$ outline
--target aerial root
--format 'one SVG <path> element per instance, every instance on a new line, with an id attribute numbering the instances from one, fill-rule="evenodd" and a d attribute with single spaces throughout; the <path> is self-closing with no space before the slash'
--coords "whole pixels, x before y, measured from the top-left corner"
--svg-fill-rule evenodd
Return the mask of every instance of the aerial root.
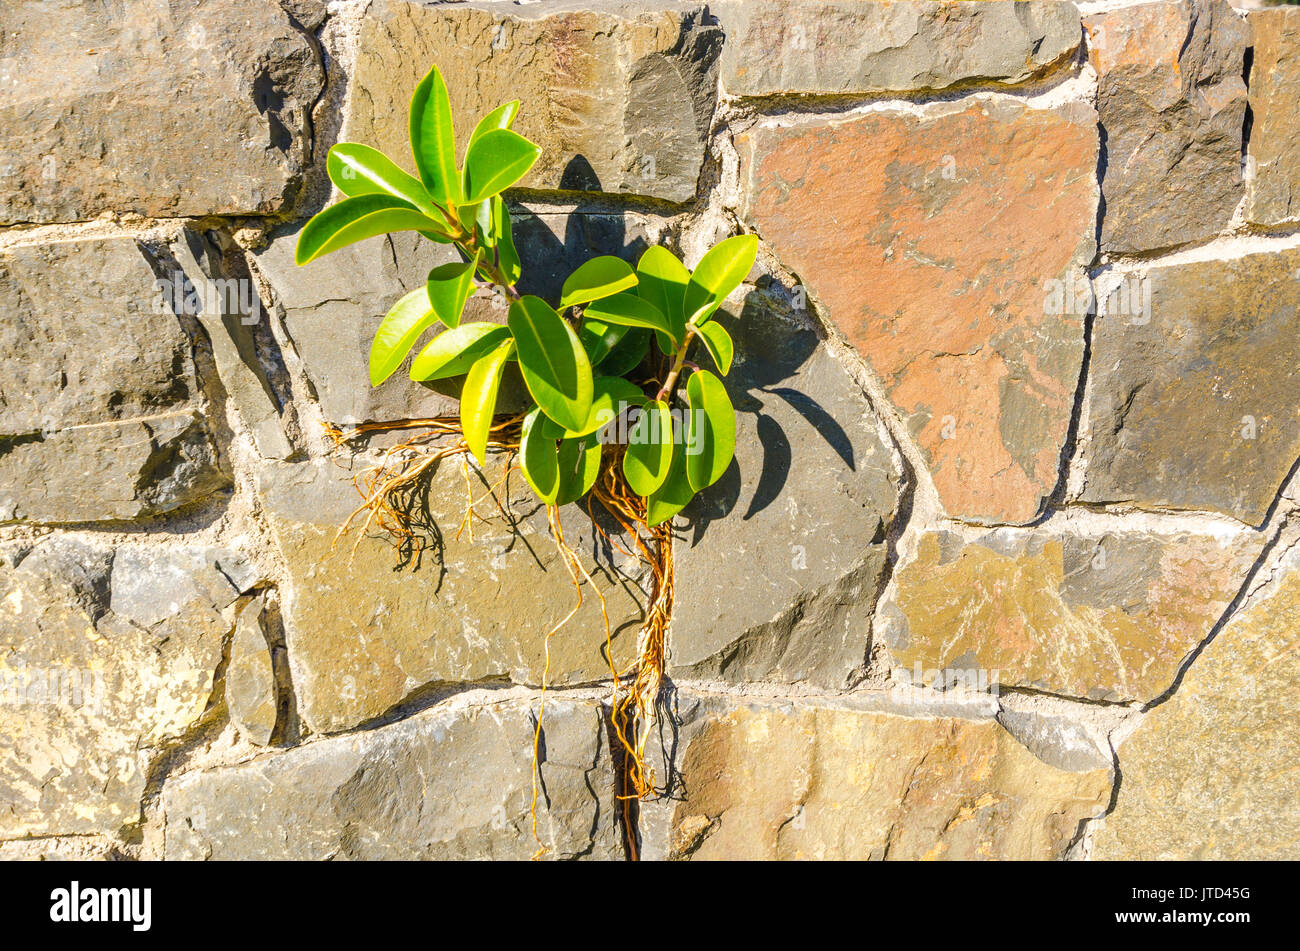
<path id="1" fill-rule="evenodd" d="M 534 726 L 530 816 L 532 834 L 538 846 L 533 858 L 540 858 L 547 851 L 539 832 L 537 811 L 543 719 L 549 680 L 552 638 L 579 613 L 584 603 L 584 585 L 589 586 L 599 603 L 605 638 L 605 654 L 612 682 L 611 724 L 621 751 L 617 796 L 620 802 L 629 858 L 637 858 L 638 849 L 632 812 L 636 801 L 656 798 L 655 777 L 645 758 L 656 721 L 674 599 L 672 532 L 668 524 L 648 527 L 645 501 L 633 492 L 623 476 L 620 447 L 610 447 L 603 456 L 601 472 L 586 501 L 594 528 L 612 548 L 638 560 L 650 573 L 649 601 L 637 638 L 635 659 L 621 672 L 614 658 L 611 624 L 606 599 L 576 550 L 566 540 L 558 507 L 547 506 L 550 532 L 575 592 L 575 604 L 544 636 L 540 702 Z M 419 432 L 388 449 L 377 463 L 362 470 L 352 481 L 362 500 L 337 531 L 335 542 L 360 521 L 360 531 L 350 550 L 352 560 L 362 539 L 374 528 L 396 538 L 404 551 L 417 553 L 424 547 L 417 498 L 442 460 L 461 456 L 468 499 L 455 537 L 467 532 L 473 541 L 474 521 L 490 522 L 493 516 L 480 513 L 477 506 L 491 498 L 499 516 L 512 523 L 516 520 L 497 496 L 517 467 L 510 456 L 499 479 L 476 500 L 469 465 L 469 449 L 457 418 L 439 418 L 363 425 L 350 430 L 326 429 L 336 448 L 368 433 L 409 429 Z M 522 416 L 496 422 L 489 435 L 489 448 L 514 453 L 518 450 Z M 633 546 L 630 550 L 601 528 L 590 507 L 594 499 L 613 517 Z"/>

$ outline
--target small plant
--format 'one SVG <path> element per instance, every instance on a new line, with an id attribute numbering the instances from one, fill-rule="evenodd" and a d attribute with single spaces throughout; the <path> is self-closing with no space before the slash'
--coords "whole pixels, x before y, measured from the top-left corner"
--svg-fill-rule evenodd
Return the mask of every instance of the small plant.
<path id="1" fill-rule="evenodd" d="M 455 248 L 461 260 L 432 269 L 424 286 L 403 296 L 384 317 L 371 346 L 370 383 L 378 387 L 398 369 L 423 336 L 437 330 L 411 361 L 410 378 L 418 382 L 462 378 L 459 421 L 426 420 L 427 438 L 444 443 L 434 450 L 404 443 L 419 458 L 395 473 L 384 463 L 369 472 L 359 510 L 405 539 L 412 533 L 390 500 L 448 456 L 470 454 L 483 467 L 489 447 L 517 452 L 520 470 L 548 513 L 552 534 L 577 593 L 578 605 L 547 634 L 542 701 L 534 739 L 533 832 L 537 838 L 538 753 L 549 663 L 549 638 L 579 610 L 585 580 L 600 600 L 613 682 L 612 721 L 623 751 L 621 799 L 647 798 L 656 790 L 644 758 L 656 712 L 673 601 L 671 518 L 726 471 L 733 458 L 736 434 L 734 407 L 718 375 L 730 372 L 734 342 L 713 316 L 754 265 L 758 240 L 750 234 L 728 238 L 708 251 L 692 272 L 667 248 L 651 247 L 634 268 L 617 256 L 601 256 L 585 262 L 567 278 L 555 302 L 518 292 L 522 269 L 503 192 L 526 176 L 541 150 L 512 129 L 519 101 L 496 107 L 476 125 L 458 165 L 448 89 L 436 66 L 422 79 L 412 98 L 408 127 L 417 178 L 368 145 L 334 145 L 326 159 L 330 179 L 348 197 L 311 218 L 300 233 L 295 259 L 301 265 L 362 239 L 408 230 Z M 585 496 L 602 504 L 630 535 L 640 558 L 650 570 L 650 597 L 630 672 L 616 669 L 604 597 L 565 540 L 558 509 Z M 501 375 L 515 361 L 533 402 L 521 416 L 501 420 L 496 414 Z M 479 288 L 489 288 L 509 301 L 506 324 L 461 321 L 468 299 Z M 687 359 L 698 339 L 719 374 Z M 629 851 L 635 858 L 636 841 L 624 811 Z M 472 527 L 473 497 L 462 526 Z"/>
<path id="2" fill-rule="evenodd" d="M 710 319 L 753 266 L 758 242 L 751 234 L 728 238 L 709 250 L 692 272 L 666 248 L 651 247 L 634 268 L 616 256 L 601 256 L 585 262 L 568 277 L 557 302 L 517 291 L 523 265 L 513 243 L 510 217 L 501 193 L 525 177 L 541 153 L 537 146 L 511 129 L 520 103 L 510 102 L 489 112 L 474 129 L 458 167 L 448 89 L 436 66 L 415 89 L 408 128 L 418 179 L 369 146 L 344 142 L 331 148 L 326 165 L 332 181 L 348 197 L 314 216 L 300 233 L 295 260 L 301 265 L 362 239 L 398 231 L 416 231 L 433 241 L 454 246 L 462 261 L 433 268 L 425 286 L 402 297 L 387 314 L 373 339 L 369 367 L 372 386 L 389 379 L 426 331 L 440 330 L 411 361 L 410 378 L 421 382 L 463 377 L 459 419 L 469 452 L 484 465 L 504 367 L 515 361 L 534 403 L 524 414 L 519 449 L 521 469 L 534 493 L 549 507 L 579 500 L 595 486 L 602 464 L 602 446 L 622 434 L 621 469 L 631 490 L 646 501 L 645 523 L 651 528 L 671 518 L 728 469 L 735 446 L 735 410 L 718 376 L 686 359 L 698 339 L 722 376 L 730 370 L 734 346 L 727 330 Z M 492 288 L 510 301 L 506 325 L 460 321 L 468 298 L 481 287 Z M 649 384 L 632 381 L 654 347 L 659 357 Z"/>

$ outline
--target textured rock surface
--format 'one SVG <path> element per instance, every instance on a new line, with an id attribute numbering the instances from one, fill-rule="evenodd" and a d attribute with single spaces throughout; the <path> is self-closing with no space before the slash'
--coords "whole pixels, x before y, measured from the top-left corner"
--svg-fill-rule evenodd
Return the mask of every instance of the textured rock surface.
<path id="1" fill-rule="evenodd" d="M 1080 44 L 1081 32 L 1078 10 L 1070 3 L 1017 3 L 1010 0 L 955 4 L 925 0 L 867 3 L 856 0 L 722 0 L 709 5 L 726 34 L 720 72 L 723 88 L 733 96 L 767 96 L 786 93 L 826 94 L 947 88 L 967 81 L 1018 83 L 1067 58 Z"/>
<path id="2" fill-rule="evenodd" d="M 514 129 L 541 145 L 543 156 L 521 185 L 532 188 L 627 192 L 680 202 L 694 198 L 716 95 L 716 61 L 722 31 L 703 22 L 705 5 L 656 0 L 648 2 L 551 0 L 522 6 L 484 3 L 426 6 L 404 0 L 381 0 L 372 7 L 362 28 L 356 72 L 343 138 L 376 146 L 400 163 L 410 163 L 404 123 L 391 123 L 391 115 L 406 115 L 412 91 L 431 63 L 437 63 L 448 81 L 461 149 L 479 117 L 504 102 L 520 98 L 522 107 Z"/>
<path id="3" fill-rule="evenodd" d="M 864 663 L 871 613 L 885 561 L 884 540 L 896 510 L 900 472 L 859 387 L 822 344 L 806 318 L 784 308 L 780 288 L 769 284 L 764 291 L 746 284 L 745 303 L 718 318 L 737 340 L 735 364 L 726 382 L 738 415 L 737 458 L 727 475 L 682 514 L 690 526 L 673 550 L 678 581 L 672 632 L 672 670 L 675 676 L 809 683 L 832 688 L 841 688 Z"/>
<path id="4" fill-rule="evenodd" d="M 492 859 L 525 860 L 538 848 L 531 834 L 531 759 L 535 703 L 511 701 L 477 707 L 431 710 L 366 733 L 323 740 L 289 752 L 235 767 L 185 775 L 169 780 L 162 793 L 166 825 L 166 859 Z M 614 821 L 614 777 L 598 704 L 554 698 L 547 702 L 544 724 L 544 754 L 540 767 L 543 792 L 537 803 L 538 833 L 551 858 L 621 858 L 621 835 Z"/>
<path id="5" fill-rule="evenodd" d="M 0 252 L 0 306 L 7 317 L 0 325 L 0 519 L 70 522 L 122 519 L 167 512 L 206 496 L 229 483 L 208 423 L 199 413 L 202 404 L 192 336 L 164 304 L 148 261 L 133 238 L 115 238 L 15 246 Z"/>
<path id="6" fill-rule="evenodd" d="M 737 137 L 747 189 L 747 216 L 783 261 L 803 279 L 839 328 L 881 377 L 924 452 L 943 503 L 953 516 L 1015 522 L 1031 520 L 1055 485 L 1083 354 L 1083 312 L 1053 313 L 1046 299 L 1053 281 L 1085 281 L 1081 269 L 1094 256 L 1096 136 L 1095 117 L 1083 102 L 1044 111 L 1006 102 L 979 102 L 916 114 L 887 111 L 780 126 L 763 126 Z"/>
<path id="7" fill-rule="evenodd" d="M 220 612 L 239 594 L 217 567 L 218 560 L 235 558 L 232 553 L 200 548 L 122 547 L 58 537 L 28 546 L 9 546 L 0 576 L 0 817 L 0 837 L 118 832 L 122 827 L 138 821 L 146 779 L 145 749 L 181 734 L 201 717 L 209 701 L 228 625 Z"/>
<path id="8" fill-rule="evenodd" d="M 1060 857 L 1075 838 L 1080 821 L 1103 813 L 1111 792 L 1109 770 L 1064 771 L 1035 758 L 994 721 L 913 717 L 815 705 L 697 697 L 679 694 L 682 724 L 674 738 L 676 776 L 683 798 L 642 807 L 643 854 L 648 858 L 741 859 L 1047 859 Z"/>
<path id="9" fill-rule="evenodd" d="M 270 523 L 291 579 L 284 601 L 287 645 L 301 716 L 316 731 L 344 730 L 379 715 L 428 684 L 509 680 L 539 685 L 544 664 L 544 636 L 575 604 L 574 588 L 547 529 L 545 512 L 521 480 L 512 480 L 509 502 L 519 519 L 513 532 L 503 521 L 478 522 L 458 540 L 455 535 L 466 508 L 466 483 L 459 460 L 451 460 L 435 475 L 426 503 L 441 535 L 441 551 L 426 551 L 414 569 L 395 570 L 398 554 L 389 538 L 377 535 L 362 541 L 350 562 L 353 534 L 331 549 L 336 532 L 359 501 L 348 472 L 330 463 L 278 467 L 264 472 L 261 490 Z M 617 660 L 626 664 L 641 616 L 641 591 L 622 570 L 637 570 L 624 555 L 595 540 L 585 509 L 574 505 L 561 513 L 568 543 L 583 554 L 586 569 L 597 572 L 608 606 Z M 558 685 L 599 680 L 609 675 L 600 605 L 588 590 L 582 609 L 551 639 L 549 684 Z M 496 513 L 483 481 L 472 479 L 481 514 Z M 505 459 L 489 459 L 488 474 L 495 483 Z"/>
<path id="10" fill-rule="evenodd" d="M 1300 222 L 1300 139 L 1295 134 L 1296 117 L 1300 110 L 1300 7 L 1253 10 L 1249 16 L 1253 45 L 1249 100 L 1252 116 L 1249 152 L 1254 168 L 1254 180 L 1250 183 L 1246 217 L 1251 223 L 1273 226 Z"/>
<path id="11" fill-rule="evenodd" d="M 210 238 L 192 229 L 183 229 L 171 241 L 164 255 L 173 269 L 163 280 L 169 282 L 174 309 L 182 309 L 204 329 L 211 347 L 214 365 L 229 399 L 249 427 L 258 450 L 267 457 L 286 458 L 293 449 L 286 435 L 282 401 L 258 352 L 258 336 L 254 328 L 268 319 L 254 282 L 246 267 L 231 268 L 228 259 Z"/>
<path id="12" fill-rule="evenodd" d="M 424 283 L 430 268 L 454 259 L 450 250 L 407 232 L 365 241 L 298 268 L 293 262 L 296 227 L 279 236 L 257 255 L 257 266 L 275 291 L 287 327 L 327 420 L 341 424 L 421 418 L 458 413 L 457 383 L 414 385 L 405 372 L 407 364 L 377 389 L 369 386 L 368 357 L 372 336 L 390 307 L 403 295 Z M 564 279 L 583 261 L 600 254 L 618 254 L 634 261 L 647 246 L 646 218 L 635 214 L 532 214 L 516 211 L 514 225 L 517 247 L 529 266 L 519 289 L 556 300 Z M 505 321 L 505 304 L 489 296 L 471 298 L 463 320 Z M 523 399 L 522 382 L 512 368 L 504 379 L 500 406 L 507 408 Z"/>
<path id="13" fill-rule="evenodd" d="M 0 223 L 86 220 L 107 210 L 165 217 L 275 212 L 294 194 L 311 155 L 309 111 L 323 89 L 324 75 L 312 47 L 277 4 L 256 0 L 112 0 L 95 5 L 69 0 L 11 0 L 0 13 L 0 127 L 24 132 L 9 139 L 0 172 Z"/>
<path id="14" fill-rule="evenodd" d="M 1123 780 L 1115 810 L 1098 826 L 1092 854 L 1103 859 L 1287 859 L 1295 856 L 1300 837 L 1300 780 L 1294 767 L 1300 755 L 1300 740 L 1294 727 L 1300 708 L 1295 687 L 1300 671 L 1295 632 L 1300 625 L 1300 574 L 1291 558 L 1285 574 L 1264 597 L 1229 623 L 1194 662 L 1173 697 L 1147 714 L 1138 729 L 1119 749 Z"/>
<path id="15" fill-rule="evenodd" d="M 1102 250 L 1132 252 L 1165 248 L 1210 237 L 1226 227 L 1242 196 L 1241 152 L 1247 97 L 1243 74 L 1248 35 L 1246 24 L 1225 0 L 1162 0 L 1092 15 L 1083 20 L 1090 36 L 1090 55 L 1099 75 L 1098 110 L 1106 148 L 1101 184 L 1106 209 L 1101 228 Z"/>
<path id="16" fill-rule="evenodd" d="M 889 619 L 888 636 L 896 667 L 915 680 L 915 672 L 947 671 L 944 681 L 969 679 L 968 672 L 987 672 L 985 682 L 1106 701 L 1152 700 L 1170 687 L 1181 663 L 1207 635 L 1229 604 L 1263 546 L 1263 538 L 1252 532 L 1230 541 L 1186 535 L 1110 534 L 1093 537 L 1043 531 L 998 531 L 966 544 L 956 535 L 940 532 L 921 537 L 916 556 L 898 570 L 896 598 L 882 610 Z"/>
<path id="17" fill-rule="evenodd" d="M 1152 268 L 1138 278 L 1149 282 L 1152 316 L 1146 323 L 1121 315 L 1099 317 L 1094 326 L 1085 475 L 1081 498 L 1091 503 L 1134 502 L 1145 507 L 1219 511 L 1255 525 L 1262 519 L 1300 453 L 1300 407 L 1295 398 L 1300 377 L 1300 249 Z"/>
<path id="18" fill-rule="evenodd" d="M 270 742 L 276 726 L 278 701 L 274 668 L 263 622 L 264 599 L 259 595 L 240 610 L 232 639 L 225 681 L 225 692 L 230 718 L 242 735 L 255 744 L 264 746 Z"/>

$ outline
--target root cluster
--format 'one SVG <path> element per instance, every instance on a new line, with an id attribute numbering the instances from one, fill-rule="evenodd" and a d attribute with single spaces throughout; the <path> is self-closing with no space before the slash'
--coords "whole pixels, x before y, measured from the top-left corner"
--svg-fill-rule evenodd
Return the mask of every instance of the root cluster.
<path id="1" fill-rule="evenodd" d="M 566 541 L 559 508 L 548 506 L 550 533 L 574 588 L 575 600 L 571 610 L 545 634 L 541 700 L 534 731 L 531 817 L 538 858 L 546 851 L 538 833 L 539 757 L 549 673 L 551 638 L 579 613 L 588 587 L 600 603 L 612 686 L 611 723 L 619 746 L 618 795 L 629 857 L 638 857 L 632 812 L 636 802 L 659 796 L 653 772 L 647 765 L 647 749 L 657 717 L 674 596 L 671 528 L 667 523 L 651 528 L 646 523 L 646 502 L 628 487 L 621 465 L 621 447 L 609 446 L 605 451 L 599 478 L 585 500 L 593 524 L 609 545 L 638 560 L 649 574 L 649 599 L 637 639 L 635 657 L 621 669 L 613 656 L 612 632 L 604 595 L 577 553 Z M 340 528 L 335 542 L 350 530 L 358 530 L 351 550 L 353 557 L 362 538 L 376 529 L 397 542 L 403 565 L 416 559 L 432 540 L 440 545 L 441 533 L 423 505 L 434 472 L 442 461 L 460 457 L 466 481 L 466 509 L 455 534 L 458 539 L 466 530 L 473 539 L 474 522 L 502 518 L 512 525 L 517 521 L 498 495 L 517 468 L 514 455 L 518 450 L 522 417 L 499 419 L 490 432 L 489 447 L 508 454 L 501 478 L 476 500 L 469 468 L 469 451 L 457 418 L 439 418 L 362 425 L 350 430 L 326 429 L 337 449 L 368 433 L 409 430 L 414 434 L 390 448 L 376 464 L 359 472 L 353 480 L 361 501 Z M 591 506 L 598 503 L 617 522 L 632 548 L 602 530 Z M 490 498 L 497 512 L 485 516 L 476 509 Z"/>

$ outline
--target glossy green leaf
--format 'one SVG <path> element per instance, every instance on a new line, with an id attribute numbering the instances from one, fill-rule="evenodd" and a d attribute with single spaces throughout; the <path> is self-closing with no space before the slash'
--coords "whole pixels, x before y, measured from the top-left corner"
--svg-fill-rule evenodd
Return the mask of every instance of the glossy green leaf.
<path id="1" fill-rule="evenodd" d="M 650 332 L 642 328 L 628 328 L 627 332 L 600 363 L 598 369 L 604 374 L 616 376 L 625 376 L 637 367 L 645 357 L 649 349 Z"/>
<path id="2" fill-rule="evenodd" d="M 708 251 L 693 271 L 685 292 L 684 312 L 690 322 L 703 325 L 727 296 L 739 286 L 752 268 L 756 258 L 758 241 L 755 235 L 740 235 L 722 241 Z"/>
<path id="3" fill-rule="evenodd" d="M 372 342 L 369 357 L 369 377 L 372 386 L 377 386 L 389 377 L 401 364 L 418 338 L 426 329 L 438 320 L 430 305 L 426 288 L 419 288 L 402 297 L 387 313 L 376 332 Z"/>
<path id="4" fill-rule="evenodd" d="M 495 129 L 485 133 L 469 147 L 465 163 L 466 201 L 478 202 L 498 194 L 524 177 L 540 156 L 541 148 L 510 129 Z"/>
<path id="5" fill-rule="evenodd" d="M 661 401 L 653 400 L 646 403 L 629 435 L 629 442 L 623 459 L 623 470 L 630 486 L 639 496 L 648 497 L 663 485 L 670 471 L 674 448 L 672 417 L 668 405 Z"/>
<path id="6" fill-rule="evenodd" d="M 667 477 L 661 486 L 647 498 L 647 525 L 653 527 L 673 517 L 691 501 L 696 492 L 690 485 L 686 469 L 686 457 L 682 443 L 674 443 L 673 448 L 672 459 Z"/>
<path id="7" fill-rule="evenodd" d="M 527 295 L 511 304 L 508 319 L 509 328 L 516 341 L 521 372 L 529 391 L 544 413 L 567 429 L 574 430 L 586 423 L 593 395 L 593 380 L 590 362 L 575 332 L 546 302 L 534 296 Z"/>
<path id="8" fill-rule="evenodd" d="M 494 241 L 495 257 L 499 267 L 507 280 L 512 283 L 517 282 L 521 275 L 521 263 L 513 239 L 511 218 L 503 198 L 495 195 L 491 200 L 490 220 Z"/>
<path id="9" fill-rule="evenodd" d="M 565 505 L 577 500 L 593 486 L 599 474 L 602 451 L 602 447 L 594 434 L 581 438 L 564 440 L 559 444 L 558 461 L 561 484 L 555 505 Z"/>
<path id="10" fill-rule="evenodd" d="M 414 158 L 420 179 L 435 200 L 448 208 L 461 203 L 460 177 L 457 170 L 454 132 L 450 102 L 446 84 L 439 70 L 435 65 L 417 87 L 412 99 L 409 120 L 409 134 Z"/>
<path id="11" fill-rule="evenodd" d="M 667 318 L 651 303 L 632 293 L 620 293 L 590 303 L 584 311 L 584 317 L 597 320 L 603 323 L 652 329 L 671 337 L 677 342 Z"/>
<path id="12" fill-rule="evenodd" d="M 490 322 L 474 322 L 444 331 L 427 344 L 412 362 L 409 375 L 412 380 L 419 382 L 451 378 L 468 373 L 473 364 L 511 337 L 508 328 Z"/>
<path id="13" fill-rule="evenodd" d="M 691 275 L 683 263 L 669 250 L 659 245 L 648 249 L 642 256 L 637 267 L 639 281 L 637 294 L 660 310 L 669 320 L 674 330 L 673 336 L 679 340 L 683 338 L 686 321 L 683 313 L 685 292 Z"/>
<path id="14" fill-rule="evenodd" d="M 461 426 L 467 444 L 473 456 L 482 466 L 485 462 L 486 446 L 493 420 L 502 372 L 514 346 L 514 341 L 506 339 L 485 356 L 478 359 L 469 370 L 461 395 L 460 410 Z"/>
<path id="15" fill-rule="evenodd" d="M 520 462 L 526 480 L 540 501 L 548 505 L 555 504 L 561 488 L 556 438 L 547 433 L 551 421 L 541 413 L 540 407 L 536 407 L 524 418 L 520 447 Z"/>
<path id="16" fill-rule="evenodd" d="M 579 338 L 582 343 L 591 363 L 594 367 L 604 360 L 617 344 L 631 329 L 625 326 L 607 324 L 598 320 L 588 318 L 583 320 L 579 333 Z"/>
<path id="17" fill-rule="evenodd" d="M 638 406 L 645 400 L 645 394 L 636 385 L 620 377 L 612 376 L 596 376 L 593 383 L 593 397 L 589 414 L 583 425 L 566 432 L 566 437 L 573 438 L 598 432 L 615 419 L 622 412 L 630 408 Z"/>
<path id="18" fill-rule="evenodd" d="M 616 257 L 607 255 L 590 259 L 578 267 L 565 281 L 562 290 L 559 309 L 562 311 L 569 307 L 605 298 L 636 286 L 638 278 L 628 262 Z"/>
<path id="19" fill-rule="evenodd" d="M 734 346 L 731 336 L 721 324 L 711 321 L 697 328 L 698 334 L 712 357 L 718 369 L 723 376 L 728 374 L 732 363 L 734 352 Z"/>
<path id="20" fill-rule="evenodd" d="M 488 132 L 500 129 L 510 129 L 519 111 L 520 100 L 513 100 L 494 109 L 485 115 L 476 126 L 470 137 L 467 148 L 472 148 L 475 142 Z"/>
<path id="21" fill-rule="evenodd" d="M 474 290 L 474 278 L 479 259 L 477 254 L 470 262 L 454 262 L 433 268 L 429 273 L 426 284 L 428 301 L 440 321 L 450 329 L 458 326 L 467 300 Z"/>
<path id="22" fill-rule="evenodd" d="M 295 263 L 302 265 L 340 248 L 364 239 L 393 232 L 409 230 L 420 231 L 442 227 L 439 223 L 427 217 L 406 201 L 389 195 L 369 194 L 345 199 L 323 210 L 306 223 L 299 235 L 295 253 Z"/>
<path id="23" fill-rule="evenodd" d="M 429 193 L 420 181 L 400 168 L 381 152 L 368 146 L 354 143 L 339 143 L 331 148 L 327 157 L 327 171 L 332 182 L 346 195 L 387 194 L 401 198 L 435 220 L 442 221 L 441 216 L 433 206 Z"/>
<path id="24" fill-rule="evenodd" d="M 688 479 L 692 488 L 699 491 L 716 482 L 730 465 L 734 453 L 736 429 L 734 408 L 722 382 L 710 371 L 698 370 L 691 374 L 686 389 L 690 411 L 687 428 L 686 461 Z"/>

